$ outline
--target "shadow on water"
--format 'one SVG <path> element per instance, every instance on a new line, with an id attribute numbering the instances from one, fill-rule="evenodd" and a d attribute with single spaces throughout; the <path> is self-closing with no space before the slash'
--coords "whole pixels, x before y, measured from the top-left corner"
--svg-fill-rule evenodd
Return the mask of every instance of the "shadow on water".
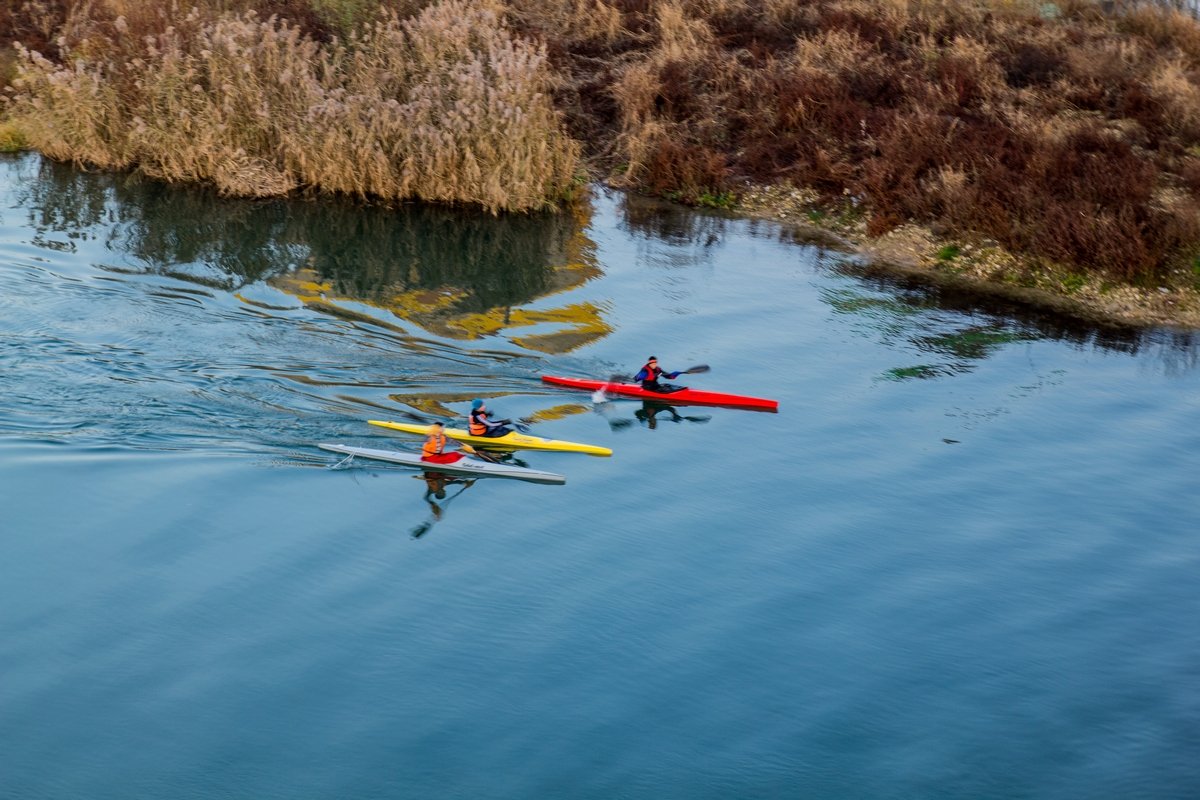
<path id="1" fill-rule="evenodd" d="M 644 238 L 676 245 L 694 245 L 713 246 L 721 243 L 729 231 L 730 217 L 710 212 L 697 211 L 678 204 L 659 199 L 632 194 L 619 195 L 619 208 L 621 227 L 629 233 Z"/>
<path id="2" fill-rule="evenodd" d="M 656 428 L 661 415 L 663 419 L 675 423 L 687 422 L 694 423 L 708 423 L 711 419 L 711 415 L 702 414 L 684 415 L 680 414 L 674 406 L 666 403 L 651 401 L 643 401 L 641 408 L 634 412 L 635 418 L 651 430 Z"/>
<path id="3" fill-rule="evenodd" d="M 132 175 L 91 174 L 42 159 L 34 177 L 24 185 L 18 203 L 28 209 L 37 245 L 59 250 L 77 239 L 101 238 L 120 265 L 104 265 L 112 271 L 162 275 L 234 293 L 262 280 L 321 312 L 362 322 L 402 319 L 437 335 L 455 339 L 472 339 L 540 326 L 509 337 L 516 345 L 539 352 L 566 353 L 611 332 L 600 307 L 583 302 L 536 310 L 521 307 L 552 294 L 567 291 L 601 275 L 591 241 L 585 235 L 591 212 L 585 203 L 567 213 L 493 216 L 461 209 L 416 204 L 387 208 L 334 199 L 252 201 L 223 198 L 203 187 L 174 186 Z"/>
<path id="4" fill-rule="evenodd" d="M 761 234 L 790 244 L 816 247 L 839 252 L 849 252 L 845 245 L 835 237 L 815 229 L 809 230 L 783 226 L 773 221 L 740 217 L 717 209 L 694 209 L 661 199 L 631 194 L 621 194 L 618 199 L 622 228 L 631 235 L 675 245 L 713 247 L 722 244 L 731 232 Z"/>
<path id="5" fill-rule="evenodd" d="M 426 472 L 419 476 L 426 484 L 423 499 L 430 508 L 430 517 L 413 528 L 410 535 L 414 539 L 422 538 L 438 522 L 442 520 L 447 509 L 451 502 L 475 484 L 476 480 L 452 476 L 438 472 Z"/>
<path id="6" fill-rule="evenodd" d="M 621 410 L 629 405 L 609 400 L 605 400 L 594 404 L 593 410 L 605 419 L 612 431 L 619 432 L 632 429 L 639 426 L 652 430 L 656 429 L 660 421 L 676 423 L 708 423 L 713 417 L 708 414 L 680 414 L 676 407 L 668 403 L 646 400 L 642 401 L 639 407 L 634 410 L 632 417 L 624 416 Z"/>

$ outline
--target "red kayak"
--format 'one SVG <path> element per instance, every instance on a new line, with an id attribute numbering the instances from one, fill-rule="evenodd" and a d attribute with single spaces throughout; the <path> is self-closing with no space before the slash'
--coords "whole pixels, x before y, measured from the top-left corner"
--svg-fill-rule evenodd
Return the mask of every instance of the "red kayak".
<path id="1" fill-rule="evenodd" d="M 619 383 L 543 375 L 541 379 L 548 384 L 589 391 L 600 389 L 609 394 L 653 400 L 674 405 L 703 405 L 736 407 L 774 412 L 778 410 L 778 401 L 724 393 L 703 391 L 686 388 L 664 393 L 644 389 L 638 384 Z"/>

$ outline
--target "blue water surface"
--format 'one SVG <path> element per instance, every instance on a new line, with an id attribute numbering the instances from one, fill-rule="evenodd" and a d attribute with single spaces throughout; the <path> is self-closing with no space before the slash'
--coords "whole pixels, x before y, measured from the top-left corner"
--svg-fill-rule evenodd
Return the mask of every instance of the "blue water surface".
<path id="1" fill-rule="evenodd" d="M 86 174 L 28 156 L 0 159 L 0 790 L 3 798 L 1186 798 L 1200 796 L 1200 381 L 1195 340 L 1185 332 L 1104 330 L 858 274 L 848 256 L 805 243 L 774 224 L 700 215 L 598 190 L 588 208 L 570 214 L 504 219 L 420 207 L 383 210 L 330 202 L 241 203 L 124 176 Z M 568 476 L 564 487 L 494 479 L 446 485 L 440 500 L 418 473 L 378 463 L 336 470 L 318 441 L 415 450 L 418 440 L 364 424 L 366 419 L 446 419 L 457 424 L 476 395 L 545 436 L 611 446 L 612 458 L 526 451 L 523 463 Z M 542 385 L 541 374 L 602 377 L 635 371 L 652 352 L 669 370 L 711 364 L 690 386 L 777 398 L 779 414 L 606 400 Z"/>

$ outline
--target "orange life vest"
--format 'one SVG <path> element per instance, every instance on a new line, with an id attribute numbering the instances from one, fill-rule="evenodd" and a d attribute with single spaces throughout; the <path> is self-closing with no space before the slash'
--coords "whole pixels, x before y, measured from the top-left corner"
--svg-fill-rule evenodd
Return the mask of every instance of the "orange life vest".
<path id="1" fill-rule="evenodd" d="M 447 440 L 445 434 L 431 433 L 423 446 L 423 456 L 430 456 L 442 454 Z"/>
<path id="2" fill-rule="evenodd" d="M 488 430 L 486 423 L 487 416 L 485 411 L 481 409 L 476 411 L 472 411 L 469 418 L 468 432 L 474 436 L 485 436 Z"/>

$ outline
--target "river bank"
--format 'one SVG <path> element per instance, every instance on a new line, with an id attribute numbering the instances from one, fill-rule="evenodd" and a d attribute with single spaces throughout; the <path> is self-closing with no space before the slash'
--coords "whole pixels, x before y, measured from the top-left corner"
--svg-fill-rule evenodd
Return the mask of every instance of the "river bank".
<path id="1" fill-rule="evenodd" d="M 1111 282 L 1065 268 L 1055 270 L 1033 258 L 1008 252 L 994 241 L 976 238 L 939 236 L 928 226 L 910 222 L 877 236 L 870 235 L 862 215 L 828 208 L 814 191 L 779 186 L 746 188 L 726 211 L 741 217 L 767 220 L 793 227 L 804 238 L 862 257 L 855 267 L 863 273 L 909 278 L 935 286 L 954 288 L 1076 318 L 1089 323 L 1109 327 L 1165 327 L 1200 329 L 1200 293 L 1193 286 L 1177 285 L 1148 288 Z M 18 127 L 0 123 L 0 153 L 13 153 L 29 149 Z"/>
<path id="2" fill-rule="evenodd" d="M 1188 273 L 1179 273 L 1171 285 L 1146 287 L 1116 282 L 1066 267 L 1055 267 L 1031 256 L 1011 253 L 994 241 L 981 237 L 939 235 L 929 226 L 910 221 L 880 235 L 871 236 L 863 214 L 857 212 L 849 199 L 841 209 L 822 203 L 817 192 L 784 186 L 764 187 L 745 187 L 729 211 L 740 216 L 769 220 L 795 227 L 802 236 L 862 256 L 858 267 L 864 274 L 881 274 L 915 279 L 932 285 L 963 290 L 1061 314 L 1101 326 L 1132 327 L 1159 326 L 1192 329 L 1200 328 L 1200 294 Z"/>
<path id="3" fill-rule="evenodd" d="M 204 182 L 231 196 L 346 195 L 384 204 L 424 201 L 508 213 L 563 207 L 590 180 L 654 197 L 782 220 L 836 236 L 868 256 L 869 266 L 987 292 L 1106 324 L 1200 326 L 1200 25 L 1194 18 L 1154 3 L 829 0 L 808 3 L 688 0 L 636 3 L 626 0 L 383 0 L 349 5 L 205 0 L 189 11 L 140 1 L 99 0 L 85 8 L 60 0 L 57 14 L 34 20 L 29 9 L 0 13 L 0 44 L 18 44 L 0 66 L 10 125 L 0 124 L 0 151 L 27 144 L 52 158 L 105 169 L 131 169 L 172 182 Z"/>

